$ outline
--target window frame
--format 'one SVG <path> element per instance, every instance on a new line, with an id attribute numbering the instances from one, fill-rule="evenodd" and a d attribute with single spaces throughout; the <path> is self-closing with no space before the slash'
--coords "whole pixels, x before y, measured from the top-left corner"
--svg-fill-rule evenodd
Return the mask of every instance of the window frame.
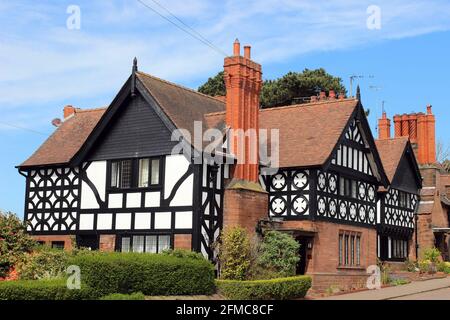
<path id="1" fill-rule="evenodd" d="M 160 253 L 167 249 L 173 249 L 173 235 L 168 233 L 133 233 L 131 234 L 126 234 L 119 236 L 116 246 L 118 252 L 136 252 L 133 250 L 134 242 L 134 237 L 143 237 L 143 252 L 135 251 L 138 253 Z M 146 252 L 147 241 L 147 237 L 152 237 L 150 236 L 156 237 L 156 252 Z M 165 249 L 160 250 L 160 237 L 168 237 L 169 241 L 169 246 Z M 129 251 L 122 251 L 122 244 L 124 238 L 129 239 Z"/>
<path id="2" fill-rule="evenodd" d="M 352 231 L 341 230 L 338 234 L 338 268 L 362 268 L 361 263 L 361 233 Z"/>
<path id="3" fill-rule="evenodd" d="M 164 163 L 165 156 L 154 156 L 150 157 L 129 158 L 117 159 L 112 159 L 107 161 L 107 168 L 106 187 L 108 192 L 112 193 L 116 192 L 131 191 L 137 191 L 157 189 L 161 189 L 163 186 L 163 182 L 164 172 L 165 168 Z M 129 159 L 131 162 L 131 168 L 130 187 L 125 188 L 112 186 L 113 163 L 128 161 Z M 141 159 L 149 159 L 148 176 L 148 187 L 139 187 L 139 173 L 140 169 L 139 167 Z M 159 160 L 159 173 L 158 184 L 151 184 L 152 174 L 152 164 L 154 160 Z M 122 172 L 120 173 L 119 181 L 121 179 Z"/>

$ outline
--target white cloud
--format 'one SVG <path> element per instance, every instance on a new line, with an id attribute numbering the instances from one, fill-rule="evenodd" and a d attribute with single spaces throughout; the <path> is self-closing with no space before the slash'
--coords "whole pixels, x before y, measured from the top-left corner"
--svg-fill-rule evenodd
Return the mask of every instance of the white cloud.
<path id="1" fill-rule="evenodd" d="M 129 75 L 132 58 L 137 55 L 140 69 L 173 81 L 185 82 L 205 79 L 214 72 L 221 69 L 223 56 L 193 39 L 146 8 L 137 1 L 124 0 L 116 1 L 79 1 L 82 17 L 82 28 L 78 31 L 65 30 L 66 8 L 62 5 L 23 1 L 0 5 L 0 109 L 8 120 L 22 122 L 16 111 L 26 109 L 29 115 L 42 114 L 41 105 L 52 105 L 47 112 L 56 108 L 54 104 L 73 100 L 98 101 L 98 97 L 111 97 Z M 450 2 L 437 0 L 431 1 L 408 0 L 378 1 L 382 16 L 382 30 L 370 30 L 366 28 L 367 8 L 373 1 L 334 1 L 256 0 L 252 1 L 230 0 L 222 2 L 202 0 L 157 0 L 163 5 L 204 35 L 224 51 L 231 52 L 231 42 L 238 36 L 243 43 L 252 43 L 254 59 L 264 64 L 283 61 L 305 53 L 327 50 L 340 50 L 391 39 L 397 39 L 450 29 Z M 143 0 L 148 4 L 161 11 L 152 0 Z M 41 126 L 41 122 L 36 120 L 35 127 Z"/>

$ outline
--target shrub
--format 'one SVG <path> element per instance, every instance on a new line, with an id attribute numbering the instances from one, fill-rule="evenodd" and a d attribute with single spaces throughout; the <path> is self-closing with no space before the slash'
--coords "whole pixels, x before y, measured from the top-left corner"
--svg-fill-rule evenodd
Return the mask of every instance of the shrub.
<path id="1" fill-rule="evenodd" d="M 445 262 L 444 261 L 440 262 L 437 266 L 437 270 L 440 272 L 443 272 L 449 274 L 450 274 L 450 262 Z"/>
<path id="2" fill-rule="evenodd" d="M 411 272 L 416 272 L 418 268 L 418 263 L 412 260 L 407 259 L 404 263 L 404 267 L 406 271 Z"/>
<path id="3" fill-rule="evenodd" d="M 97 296 L 96 292 L 89 287 L 83 286 L 79 289 L 75 289 L 71 290 L 67 288 L 65 279 L 47 279 L 45 280 L 23 280 L 0 282 L 0 300 L 74 300 L 95 299 Z"/>
<path id="4" fill-rule="evenodd" d="M 392 280 L 390 283 L 391 285 L 396 286 L 402 285 L 409 284 L 411 281 L 407 279 L 403 279 L 399 278 L 399 279 Z"/>
<path id="5" fill-rule="evenodd" d="M 242 280 L 246 279 L 251 264 L 250 249 L 250 242 L 246 230 L 240 227 L 234 227 L 225 229 L 221 237 L 221 242 L 219 246 L 219 250 L 220 276 L 222 279 L 235 280 Z"/>
<path id="6" fill-rule="evenodd" d="M 115 293 L 125 293 L 141 292 L 147 295 L 176 295 L 211 294 L 214 290 L 214 267 L 207 259 L 182 258 L 170 255 L 134 253 L 110 253 L 100 252 L 95 254 L 79 255 L 69 260 L 70 264 L 79 266 L 81 270 L 81 279 L 83 283 L 97 290 L 103 295 Z"/>
<path id="7" fill-rule="evenodd" d="M 167 249 L 162 252 L 162 255 L 175 256 L 173 257 L 183 258 L 187 258 L 197 260 L 203 260 L 205 259 L 203 255 L 200 253 L 189 250 L 179 249 Z"/>
<path id="8" fill-rule="evenodd" d="M 422 260 L 418 262 L 418 266 L 420 273 L 428 273 L 430 271 L 430 267 L 431 263 L 429 260 Z"/>
<path id="9" fill-rule="evenodd" d="M 224 295 L 227 299 L 238 300 L 276 300 L 298 298 L 304 297 L 311 286 L 311 278 L 308 276 L 294 276 L 296 277 L 279 278 L 267 280 L 253 280 L 249 281 L 227 280 L 217 280 L 216 283 L 220 294 Z"/>
<path id="10" fill-rule="evenodd" d="M 424 256 L 424 260 L 428 260 L 432 263 L 436 263 L 435 264 L 439 262 L 439 257 L 440 259 L 441 255 L 440 251 L 436 248 L 429 248 L 425 250 L 423 256 Z"/>
<path id="11" fill-rule="evenodd" d="M 269 231 L 264 234 L 263 239 L 259 248 L 259 252 L 257 260 L 257 264 L 262 270 L 266 269 L 272 271 L 273 275 L 280 277 L 287 277 L 295 275 L 297 263 L 300 261 L 299 252 L 300 244 L 289 234 L 277 231 Z"/>
<path id="12" fill-rule="evenodd" d="M 7 276 L 11 268 L 13 267 L 24 258 L 25 254 L 30 252 L 37 243 L 26 233 L 26 225 L 14 214 L 10 212 L 5 213 L 0 211 L 0 278 Z"/>
<path id="13" fill-rule="evenodd" d="M 145 295 L 141 292 L 137 292 L 139 293 L 125 294 L 121 294 L 117 293 L 104 296 L 99 299 L 102 300 L 145 300 Z"/>
<path id="14" fill-rule="evenodd" d="M 64 276 L 66 267 L 69 257 L 69 253 L 66 251 L 50 248 L 46 246 L 41 246 L 36 248 L 33 253 L 27 255 L 18 266 L 18 272 L 21 279 L 34 280 L 32 279 L 60 278 Z"/>

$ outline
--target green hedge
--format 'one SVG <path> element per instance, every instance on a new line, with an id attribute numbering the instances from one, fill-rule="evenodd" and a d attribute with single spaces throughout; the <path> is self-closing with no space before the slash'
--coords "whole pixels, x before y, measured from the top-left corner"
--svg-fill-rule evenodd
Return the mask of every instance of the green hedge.
<path id="1" fill-rule="evenodd" d="M 217 280 L 216 283 L 220 294 L 224 295 L 227 299 L 236 300 L 280 300 L 285 299 L 300 298 L 304 297 L 311 286 L 311 278 L 308 276 L 296 276 L 294 277 L 278 278 L 267 280 L 239 281 L 237 280 Z"/>
<path id="2" fill-rule="evenodd" d="M 96 299 L 98 296 L 95 291 L 85 286 L 78 290 L 76 289 L 71 290 L 67 288 L 65 279 L 53 279 L 49 280 L 28 280 L 8 281 L 0 282 L 0 300 L 85 300 Z"/>
<path id="3" fill-rule="evenodd" d="M 104 296 L 99 299 L 101 300 L 145 300 L 145 296 L 143 293 L 139 292 L 137 293 L 127 294 L 123 294 L 117 293 Z"/>
<path id="4" fill-rule="evenodd" d="M 103 295 L 118 293 L 127 294 L 140 291 L 146 295 L 181 295 L 210 294 L 214 292 L 214 269 L 212 264 L 205 259 L 201 259 L 158 254 L 124 253 L 100 253 L 93 255 L 81 255 L 70 259 L 69 263 L 81 267 L 81 282 L 95 289 Z"/>

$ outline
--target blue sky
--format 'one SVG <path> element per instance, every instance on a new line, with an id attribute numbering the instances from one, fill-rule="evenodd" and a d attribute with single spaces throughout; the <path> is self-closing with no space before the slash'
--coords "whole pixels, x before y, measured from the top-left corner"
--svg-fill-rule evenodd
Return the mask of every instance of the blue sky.
<path id="1" fill-rule="evenodd" d="M 24 179 L 14 167 L 27 158 L 46 138 L 54 130 L 49 121 L 56 117 L 61 117 L 63 105 L 70 104 L 82 108 L 107 106 L 130 73 L 133 56 L 137 57 L 140 70 L 194 88 L 222 69 L 223 56 L 178 29 L 135 0 L 117 1 L 8 1 L 0 0 L 0 151 L 0 208 L 23 215 Z M 385 108 L 389 117 L 396 113 L 425 111 L 426 104 L 432 104 L 437 120 L 437 138 L 448 145 L 450 141 L 450 117 L 448 97 L 450 65 L 450 1 L 420 1 L 415 0 L 368 1 L 354 0 L 340 1 L 260 0 L 256 1 L 234 0 L 219 1 L 207 0 L 157 0 L 165 7 L 208 39 L 223 51 L 230 54 L 232 41 L 238 36 L 242 44 L 252 44 L 252 59 L 261 63 L 265 79 L 278 77 L 289 71 L 300 71 L 306 68 L 324 67 L 329 73 L 341 77 L 348 89 L 350 74 L 374 75 L 360 80 L 363 104 L 372 110 L 369 118 L 374 135 L 376 120 L 381 113 L 381 101 L 385 101 Z M 66 12 L 69 5 L 78 5 L 81 13 L 81 29 L 69 30 L 65 24 L 70 15 Z M 368 29 L 366 23 L 369 16 L 367 9 L 371 4 L 380 7 L 381 29 Z M 164 14 L 164 10 L 151 0 L 141 0 Z M 376 91 L 371 86 L 382 87 Z"/>

